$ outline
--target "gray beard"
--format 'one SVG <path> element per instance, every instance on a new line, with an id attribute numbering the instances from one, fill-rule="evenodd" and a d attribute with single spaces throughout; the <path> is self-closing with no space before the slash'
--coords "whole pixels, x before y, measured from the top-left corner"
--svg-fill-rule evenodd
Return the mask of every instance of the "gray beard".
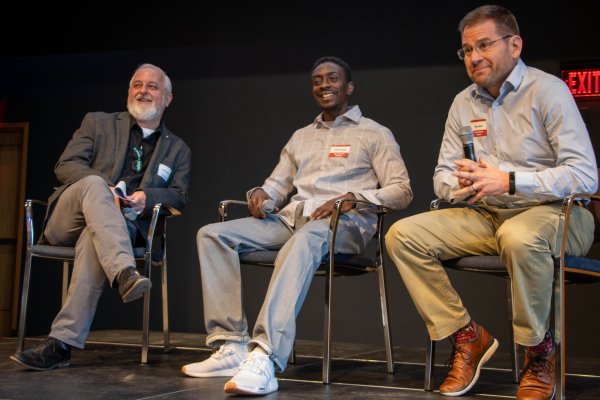
<path id="1" fill-rule="evenodd" d="M 162 110 L 156 106 L 152 105 L 148 107 L 141 106 L 135 102 L 133 103 L 128 103 L 127 107 L 130 114 L 138 121 L 145 122 L 153 120 L 159 118 L 162 112 Z"/>

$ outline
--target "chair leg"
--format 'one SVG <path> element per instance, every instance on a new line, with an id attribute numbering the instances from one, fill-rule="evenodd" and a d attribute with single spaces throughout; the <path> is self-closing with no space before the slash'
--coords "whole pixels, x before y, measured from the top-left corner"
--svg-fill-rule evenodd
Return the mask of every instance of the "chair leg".
<path id="1" fill-rule="evenodd" d="M 332 332 L 331 328 L 332 312 L 331 308 L 333 279 L 331 272 L 331 266 L 325 277 L 325 298 L 324 305 L 325 303 L 324 317 L 323 352 L 322 382 L 322 384 L 330 384 L 331 353 L 331 344 Z"/>
<path id="2" fill-rule="evenodd" d="M 391 336 L 391 331 L 389 322 L 388 311 L 387 293 L 384 268 L 382 263 L 378 268 L 377 272 L 378 276 L 380 297 L 380 302 L 382 313 L 382 317 L 383 329 L 386 353 L 387 367 L 387 373 L 394 374 L 394 361 L 393 348 Z"/>
<path id="3" fill-rule="evenodd" d="M 293 345 L 289 358 L 288 363 L 288 364 L 295 365 L 296 363 L 296 359 L 295 342 L 296 344 L 295 339 Z"/>
<path id="4" fill-rule="evenodd" d="M 563 272 L 561 264 L 561 268 L 555 268 L 554 293 L 554 329 L 555 351 L 555 400 L 561 400 L 566 398 L 565 379 L 565 323 L 563 312 L 565 304 L 565 289 Z"/>
<path id="5" fill-rule="evenodd" d="M 23 284 L 21 298 L 21 305 L 19 321 L 17 346 L 16 353 L 23 351 L 25 338 L 26 316 L 27 310 L 30 280 L 32 257 L 31 253 L 28 249 L 26 256 L 26 260 L 24 268 Z"/>
<path id="6" fill-rule="evenodd" d="M 67 261 L 63 262 L 62 283 L 62 294 L 61 305 L 65 304 L 68 292 L 69 280 L 69 263 L 70 262 Z"/>
<path id="7" fill-rule="evenodd" d="M 519 349 L 518 344 L 514 342 L 513 317 L 513 297 L 514 295 L 512 285 L 512 280 L 508 279 L 507 282 L 507 298 L 509 326 L 509 331 L 511 343 L 511 357 L 512 379 L 514 383 L 519 383 L 520 373 Z"/>
<path id="8" fill-rule="evenodd" d="M 424 390 L 427 391 L 432 391 L 433 389 L 432 384 L 434 372 L 435 345 L 435 341 L 428 338 L 426 349 L 425 375 Z"/>
<path id="9" fill-rule="evenodd" d="M 168 297 L 167 274 L 167 260 L 165 256 L 162 261 L 161 275 L 162 289 L 162 304 L 163 326 L 163 340 L 164 352 L 170 351 L 170 330 L 169 326 L 168 303 Z"/>
<path id="10" fill-rule="evenodd" d="M 149 290 L 144 294 L 143 299 L 143 317 L 142 340 L 142 345 L 141 364 L 148 364 L 149 340 L 150 301 L 151 290 Z M 145 273 L 148 279 L 151 279 L 151 262 L 150 255 L 148 254 L 145 261 Z"/>

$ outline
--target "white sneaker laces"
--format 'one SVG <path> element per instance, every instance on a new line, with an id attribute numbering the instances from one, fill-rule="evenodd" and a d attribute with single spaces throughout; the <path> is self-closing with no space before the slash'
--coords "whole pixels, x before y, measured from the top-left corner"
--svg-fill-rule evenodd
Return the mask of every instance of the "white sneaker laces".
<path id="1" fill-rule="evenodd" d="M 211 357 L 218 360 L 235 353 L 235 347 L 234 349 L 235 344 L 233 343 L 229 343 L 221 345 L 219 349 L 211 355 Z"/>
<path id="2" fill-rule="evenodd" d="M 257 354 L 250 354 L 247 358 L 243 360 L 239 367 L 240 371 L 243 370 L 249 370 L 254 373 L 258 375 L 268 375 L 268 363 L 271 363 L 270 359 L 265 356 L 261 356 Z"/>

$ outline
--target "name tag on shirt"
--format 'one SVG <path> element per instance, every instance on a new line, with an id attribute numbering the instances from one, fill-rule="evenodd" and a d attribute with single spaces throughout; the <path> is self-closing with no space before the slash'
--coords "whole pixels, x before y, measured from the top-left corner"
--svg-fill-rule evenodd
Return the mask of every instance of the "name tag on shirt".
<path id="1" fill-rule="evenodd" d="M 172 171 L 170 167 L 161 163 L 159 166 L 157 174 L 166 182 L 167 182 L 169 178 Z"/>
<path id="2" fill-rule="evenodd" d="M 338 145 L 331 145 L 329 156 L 329 158 L 346 158 L 349 156 L 351 145 L 349 144 L 342 144 Z"/>
<path id="3" fill-rule="evenodd" d="M 487 121 L 484 119 L 481 119 L 477 120 L 472 120 L 471 122 L 471 126 L 473 131 L 474 137 L 483 137 L 487 136 Z"/>

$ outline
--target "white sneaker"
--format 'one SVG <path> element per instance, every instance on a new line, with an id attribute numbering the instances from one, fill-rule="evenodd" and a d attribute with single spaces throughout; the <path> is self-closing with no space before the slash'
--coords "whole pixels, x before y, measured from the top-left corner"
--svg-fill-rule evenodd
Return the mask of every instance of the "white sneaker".
<path id="1" fill-rule="evenodd" d="M 241 342 L 227 341 L 205 361 L 189 364 L 182 367 L 182 372 L 191 377 L 216 377 L 233 376 L 237 372 L 241 362 L 244 360 L 248 353 L 246 342 Z"/>
<path id="2" fill-rule="evenodd" d="M 251 352 L 241 364 L 238 371 L 231 380 L 226 383 L 224 390 L 227 393 L 253 395 L 265 395 L 278 390 L 278 383 L 275 377 L 274 364 L 267 355 L 262 354 L 255 352 Z"/>

